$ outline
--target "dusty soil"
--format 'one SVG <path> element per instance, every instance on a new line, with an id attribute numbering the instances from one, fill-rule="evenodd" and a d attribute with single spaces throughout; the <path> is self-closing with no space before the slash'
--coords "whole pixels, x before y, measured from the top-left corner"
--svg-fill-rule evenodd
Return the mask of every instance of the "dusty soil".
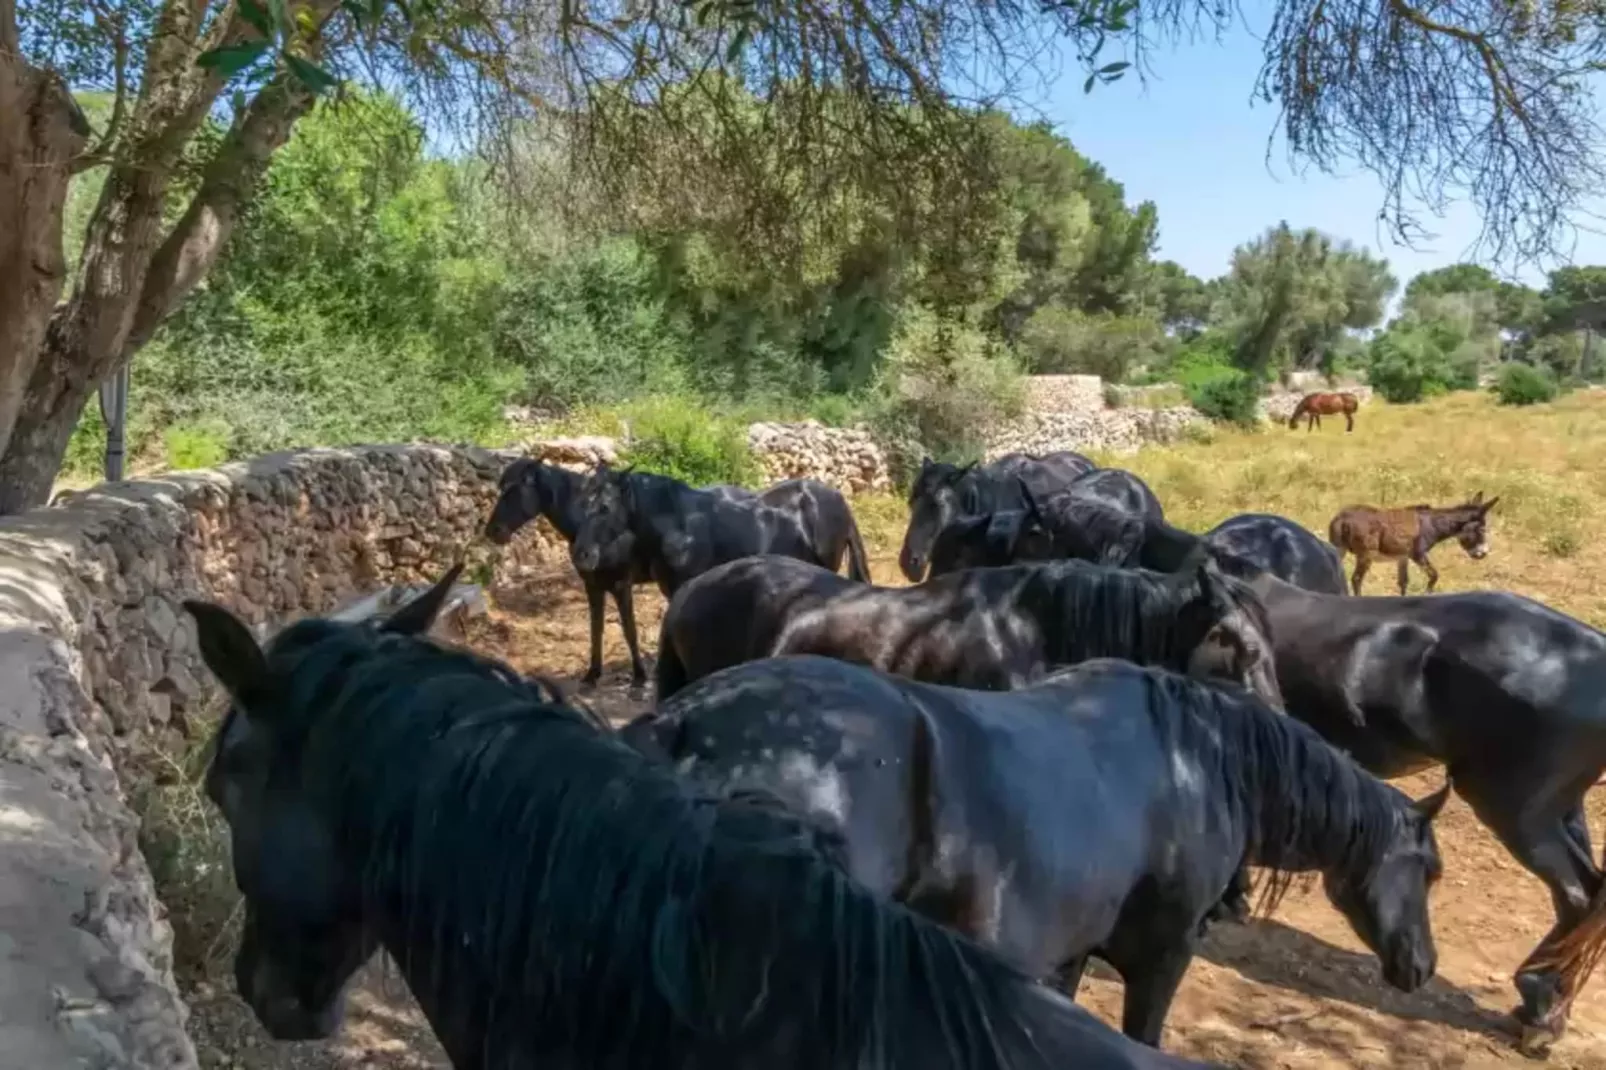
<path id="1" fill-rule="evenodd" d="M 1438 824 L 1447 875 L 1435 895 L 1433 912 L 1440 959 L 1438 976 L 1425 990 L 1406 996 L 1384 985 L 1374 961 L 1316 886 L 1295 890 L 1273 920 L 1215 927 L 1184 983 L 1169 1019 L 1164 1045 L 1170 1050 L 1254 1070 L 1331 1070 L 1342 1067 L 1466 1070 L 1534 1065 L 1514 1051 L 1507 1012 L 1516 1002 L 1509 975 L 1548 928 L 1552 912 L 1543 886 L 1515 863 L 1456 798 L 1451 800 Z M 395 973 L 375 965 L 357 988 L 343 1036 L 327 1044 L 281 1045 L 270 1042 L 237 998 L 226 975 L 192 989 L 193 1026 L 206 1065 L 253 1070 L 413 1070 L 448 1066 Z M 527 670 L 575 682 L 586 666 L 586 611 L 580 587 L 566 569 L 494 594 L 495 610 L 473 636 L 476 645 Z M 1548 1059 L 1554 1070 L 1606 1070 L 1606 976 L 1598 974 L 1575 1005 L 1570 1033 Z M 608 675 L 587 701 L 610 716 L 624 718 L 644 707 L 627 695 L 628 667 L 624 645 L 611 609 L 604 649 Z M 1111 1022 L 1119 1021 L 1120 982 L 1095 964 L 1083 985 L 1078 999 Z M 662 604 L 655 592 L 641 588 L 636 598 L 644 645 L 653 650 Z M 1606 836 L 1606 791 L 1590 799 L 1589 818 L 1598 843 Z M 1401 788 L 1420 797 L 1442 783 L 1431 774 L 1400 781 Z M 877 560 L 877 579 L 895 583 L 892 562 Z"/>

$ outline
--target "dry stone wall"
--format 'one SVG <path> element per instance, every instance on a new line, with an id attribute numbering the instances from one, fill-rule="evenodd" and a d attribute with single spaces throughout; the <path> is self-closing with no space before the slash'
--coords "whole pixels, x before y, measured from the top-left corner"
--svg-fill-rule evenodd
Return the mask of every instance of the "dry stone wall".
<path id="1" fill-rule="evenodd" d="M 277 625 L 386 585 L 431 580 L 469 545 L 490 508 L 507 454 L 421 446 L 314 450 L 270 456 L 213 470 L 74 493 L 57 505 L 0 524 L 0 1070 L 56 1068 L 192 1070 L 197 1056 L 185 1032 L 186 1012 L 174 986 L 170 929 L 137 844 L 138 822 L 127 801 L 150 781 L 158 752 L 208 728 L 198 720 L 217 700 L 180 600 L 199 596 L 222 602 L 257 626 Z M 544 524 L 532 525 L 499 556 L 499 566 L 555 557 L 560 548 Z"/>
<path id="2" fill-rule="evenodd" d="M 748 444 L 769 482 L 798 478 L 816 479 L 847 493 L 885 492 L 892 489 L 887 458 L 881 447 L 867 430 L 825 427 L 817 421 L 810 420 L 799 424 L 757 423 L 748 426 Z"/>

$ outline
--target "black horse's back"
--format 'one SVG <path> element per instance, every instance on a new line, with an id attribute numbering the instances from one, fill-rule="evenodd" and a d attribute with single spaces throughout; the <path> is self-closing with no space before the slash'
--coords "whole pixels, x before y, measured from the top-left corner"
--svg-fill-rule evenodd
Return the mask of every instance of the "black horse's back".
<path id="1" fill-rule="evenodd" d="M 843 872 L 836 831 L 816 819 L 791 813 L 765 792 L 703 792 L 503 664 L 383 628 L 309 620 L 292 626 L 263 651 L 243 624 L 218 607 L 195 604 L 202 656 L 237 700 L 220 729 L 206 787 L 232 827 L 235 875 L 248 906 L 236 972 L 250 1006 L 279 1039 L 316 1039 L 338 1029 L 344 987 L 382 940 L 456 1066 L 815 1070 L 1053 1070 L 1187 1070 L 1196 1064 L 1143 1051 L 982 948 L 866 890 Z M 429 623 L 413 610 L 405 627 Z"/>
<path id="2" fill-rule="evenodd" d="M 1211 546 L 1250 562 L 1277 577 L 1311 592 L 1342 595 L 1348 594 L 1340 557 L 1330 544 L 1294 521 L 1276 515 L 1251 513 L 1232 516 L 1202 536 Z"/>

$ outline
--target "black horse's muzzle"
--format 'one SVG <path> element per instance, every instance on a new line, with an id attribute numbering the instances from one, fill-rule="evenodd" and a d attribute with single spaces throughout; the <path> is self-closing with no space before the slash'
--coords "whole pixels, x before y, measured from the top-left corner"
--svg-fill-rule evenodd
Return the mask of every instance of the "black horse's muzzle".
<path id="1" fill-rule="evenodd" d="M 1403 953 L 1390 956 L 1383 964 L 1384 978 L 1391 986 L 1405 993 L 1414 992 L 1432 979 L 1436 973 L 1436 955 L 1434 951 L 1413 948 Z"/>

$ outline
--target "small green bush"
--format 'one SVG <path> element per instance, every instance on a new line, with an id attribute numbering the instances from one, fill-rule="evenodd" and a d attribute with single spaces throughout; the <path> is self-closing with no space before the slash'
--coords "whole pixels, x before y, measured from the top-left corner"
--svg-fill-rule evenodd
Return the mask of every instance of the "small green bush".
<path id="1" fill-rule="evenodd" d="M 761 472 L 747 444 L 745 421 L 713 414 L 693 401 L 676 395 L 643 400 L 628 407 L 624 415 L 632 437 L 623 459 L 643 470 L 671 476 L 695 487 L 719 482 L 753 486 L 763 481 Z"/>
<path id="2" fill-rule="evenodd" d="M 177 470 L 211 469 L 229 458 L 229 428 L 216 419 L 201 422 L 176 424 L 163 431 L 167 467 Z"/>
<path id="3" fill-rule="evenodd" d="M 1241 371 L 1235 371 L 1232 375 L 1205 379 L 1188 390 L 1189 400 L 1195 409 L 1211 419 L 1251 428 L 1258 423 L 1257 403 L 1260 396 L 1260 384 L 1254 377 Z"/>
<path id="4" fill-rule="evenodd" d="M 1547 369 L 1520 362 L 1512 362 L 1503 366 L 1496 379 L 1493 389 L 1501 405 L 1529 405 L 1553 400 L 1561 390 L 1552 372 Z"/>

